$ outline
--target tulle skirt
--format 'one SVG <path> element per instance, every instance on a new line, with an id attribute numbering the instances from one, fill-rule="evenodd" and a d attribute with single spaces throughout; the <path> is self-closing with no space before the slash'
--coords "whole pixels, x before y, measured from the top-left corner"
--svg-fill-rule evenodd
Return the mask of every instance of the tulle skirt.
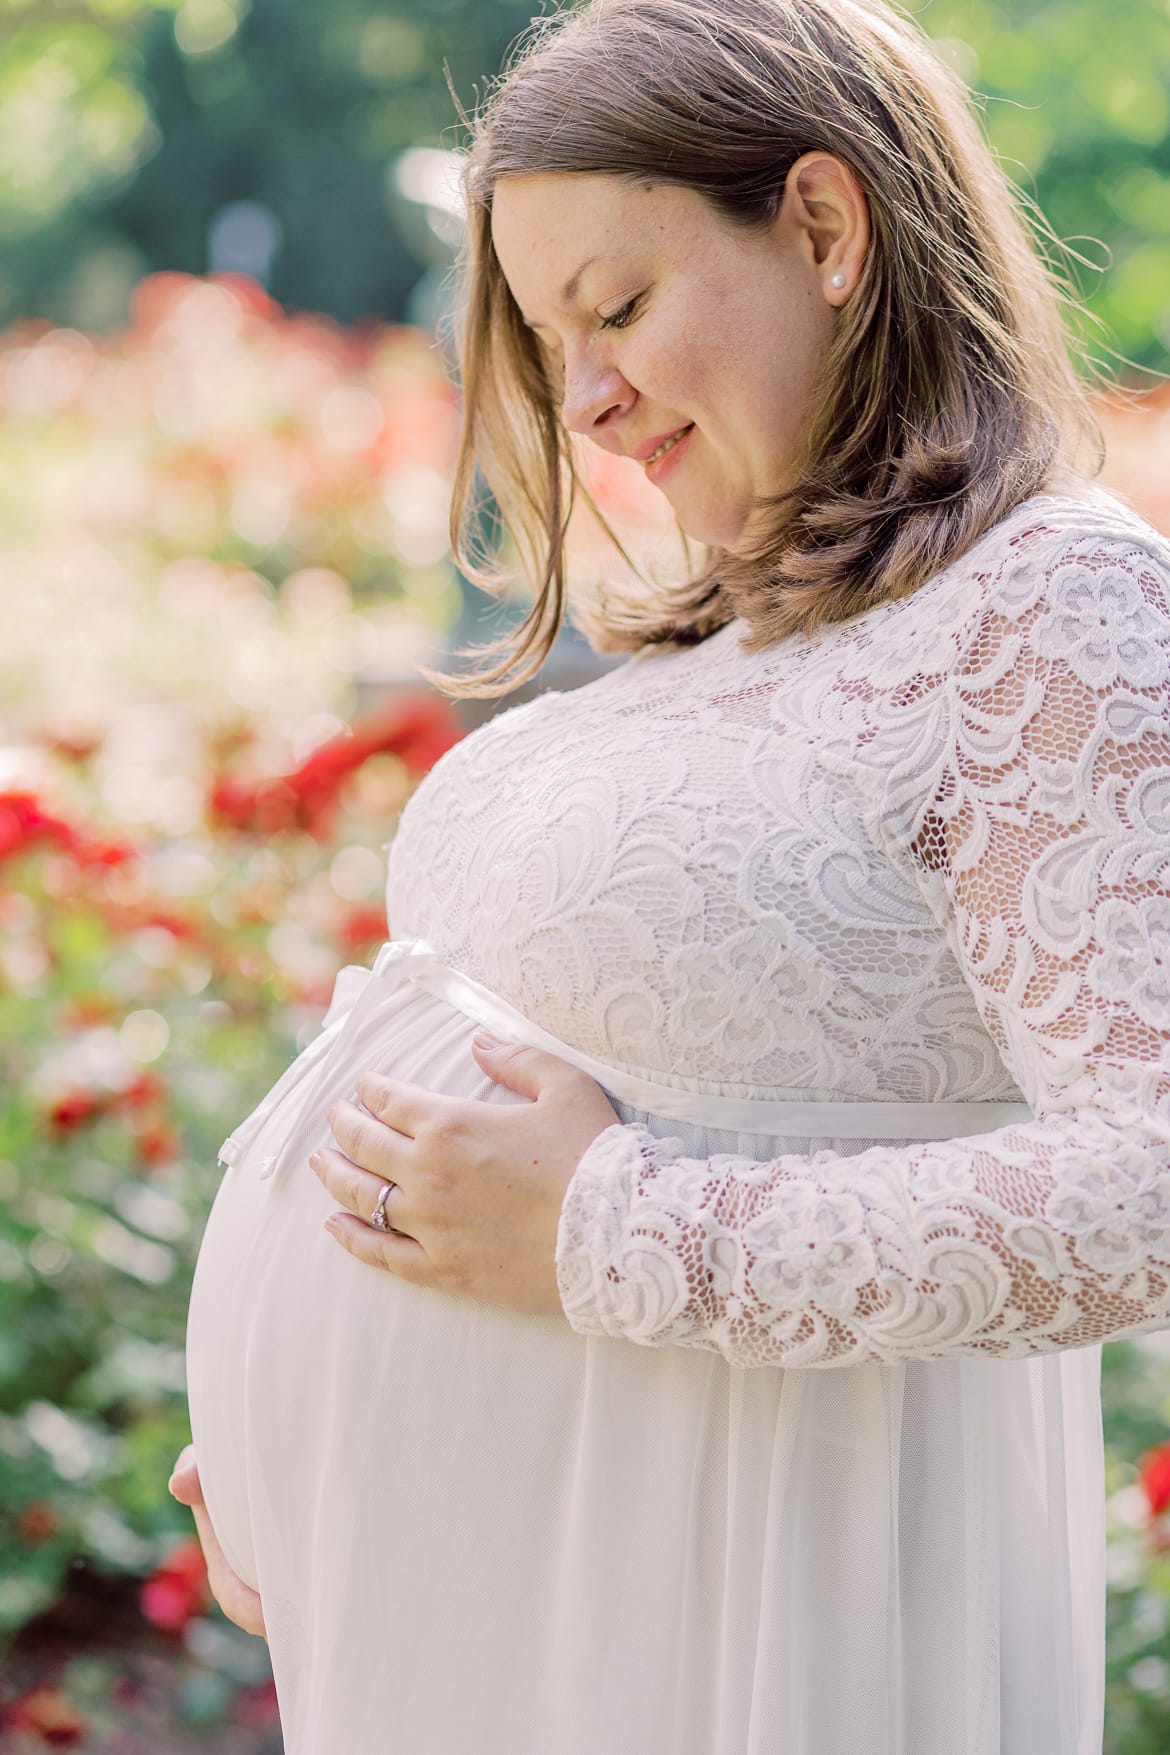
<path id="1" fill-rule="evenodd" d="M 328 1133 L 323 1106 L 371 1067 L 443 1092 L 497 1102 L 520 1100 L 484 1080 L 469 1051 L 476 1022 L 450 998 L 405 979 L 377 996 L 359 1032 L 345 1034 L 346 1004 L 239 1135 L 207 1226 L 193 1287 L 187 1344 L 191 1420 L 209 1512 L 230 1564 L 262 1597 L 288 1755 L 1101 1755 L 1104 1677 L 1104 1520 L 1098 1346 L 1007 1363 L 975 1358 L 835 1369 L 734 1368 L 715 1353 L 578 1337 L 563 1319 L 520 1316 L 401 1282 L 350 1257 L 321 1228 L 334 1204 L 305 1161 Z M 680 1138 L 694 1155 L 864 1150 L 868 1140 L 718 1129 L 619 1102 L 619 1115 Z"/>

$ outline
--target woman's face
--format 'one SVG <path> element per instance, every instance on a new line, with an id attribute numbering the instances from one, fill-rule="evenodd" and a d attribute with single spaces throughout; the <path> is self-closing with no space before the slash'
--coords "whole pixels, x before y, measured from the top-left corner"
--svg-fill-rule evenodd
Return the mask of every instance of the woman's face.
<path id="1" fill-rule="evenodd" d="M 744 537 L 754 496 L 775 494 L 795 481 L 819 370 L 833 331 L 837 295 L 827 293 L 829 271 L 809 229 L 790 214 L 788 194 L 773 225 L 760 231 L 738 227 L 691 189 L 669 185 L 639 186 L 609 174 L 513 175 L 498 181 L 493 200 L 492 235 L 498 261 L 524 320 L 533 328 L 563 394 L 563 422 L 607 451 L 635 458 L 670 501 L 684 532 L 697 541 L 734 549 Z"/>

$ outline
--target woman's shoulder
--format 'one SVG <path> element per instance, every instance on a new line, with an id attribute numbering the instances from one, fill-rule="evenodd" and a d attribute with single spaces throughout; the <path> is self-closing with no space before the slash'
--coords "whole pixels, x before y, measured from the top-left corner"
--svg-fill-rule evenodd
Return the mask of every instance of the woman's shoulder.
<path id="1" fill-rule="evenodd" d="M 1127 653 L 1141 651 L 1145 670 L 1156 668 L 1150 649 L 1170 653 L 1170 542 L 1114 494 L 1087 481 L 1023 500 L 938 573 L 907 596 L 887 601 L 823 634 L 821 673 L 873 696 L 919 708 L 951 697 L 1013 691 L 1007 673 L 1032 674 L 1039 660 L 1076 648 L 1081 669 L 1090 664 L 1123 685 Z"/>
<path id="2" fill-rule="evenodd" d="M 1067 487 L 1039 493 L 1020 503 L 979 540 L 994 552 L 997 547 L 1007 556 L 1059 550 L 1063 543 L 1078 548 L 1091 541 L 1112 542 L 1146 550 L 1154 557 L 1170 563 L 1170 542 L 1116 492 L 1088 480 L 1070 482 Z"/>
<path id="3" fill-rule="evenodd" d="M 1117 632 L 1139 597 L 1154 611 L 1170 615 L 1170 541 L 1114 493 L 1087 481 L 1022 500 L 917 594 L 903 600 L 912 623 L 924 633 L 933 627 L 956 657 L 986 643 L 992 628 L 1019 627 L 1064 606 L 1079 604 Z"/>

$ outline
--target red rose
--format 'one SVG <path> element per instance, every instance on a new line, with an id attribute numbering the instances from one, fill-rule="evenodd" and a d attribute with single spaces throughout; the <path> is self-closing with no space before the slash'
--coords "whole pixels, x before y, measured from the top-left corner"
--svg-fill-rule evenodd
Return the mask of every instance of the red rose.
<path id="1" fill-rule="evenodd" d="M 174 1161 L 180 1155 L 181 1139 L 176 1130 L 166 1120 L 160 1120 L 137 1131 L 135 1143 L 139 1162 L 145 1166 L 153 1166 Z"/>
<path id="2" fill-rule="evenodd" d="M 252 826 L 256 808 L 256 790 L 231 780 L 227 775 L 219 774 L 213 780 L 208 799 L 208 809 L 212 819 L 240 829 L 246 829 Z"/>
<path id="3" fill-rule="evenodd" d="M 55 734 L 47 734 L 42 740 L 46 748 L 68 760 L 81 763 L 93 755 L 101 746 L 102 739 L 99 733 L 63 732 Z"/>
<path id="4" fill-rule="evenodd" d="M 106 1105 L 102 1098 L 94 1092 L 81 1090 L 69 1093 L 52 1104 L 49 1110 L 48 1117 L 51 1127 L 58 1133 L 68 1133 L 96 1118 L 103 1110 Z"/>
<path id="5" fill-rule="evenodd" d="M 51 1509 L 42 1502 L 35 1502 L 22 1509 L 17 1518 L 17 1528 L 22 1538 L 31 1545 L 36 1545 L 49 1539 L 57 1532 L 58 1526 L 57 1520 Z"/>
<path id="6" fill-rule="evenodd" d="M 103 868 L 120 867 L 134 860 L 136 856 L 136 850 L 130 843 L 111 841 L 89 841 L 77 838 L 71 848 L 74 858 L 82 865 Z"/>
<path id="7" fill-rule="evenodd" d="M 6 1715 L 8 1728 L 37 1735 L 52 1747 L 73 1747 L 82 1742 L 88 1731 L 87 1723 L 60 1689 L 48 1684 L 38 1684 L 19 1699 Z"/>
<path id="8" fill-rule="evenodd" d="M 136 1077 L 133 1082 L 120 1093 L 119 1106 L 132 1109 L 140 1109 L 148 1104 L 158 1102 L 165 1094 L 165 1087 L 162 1080 L 155 1074 L 144 1072 Z"/>
<path id="9" fill-rule="evenodd" d="M 34 794 L 27 792 L 0 792 L 0 859 L 21 853 L 38 842 L 56 844 L 80 864 L 107 868 L 124 865 L 136 856 L 136 850 L 128 843 L 92 839 L 78 832 L 72 825 L 44 810 Z"/>
<path id="10" fill-rule="evenodd" d="M 177 940 L 197 943 L 201 936 L 200 928 L 195 922 L 167 910 L 157 909 L 148 909 L 142 917 L 142 926 L 160 928 L 166 931 Z"/>
<path id="11" fill-rule="evenodd" d="M 395 753 L 416 777 L 424 773 L 462 736 L 462 728 L 453 707 L 442 699 L 418 693 L 391 702 L 360 719 L 351 729 L 321 743 L 295 770 L 248 787 L 221 773 L 214 778 L 207 804 L 211 819 L 248 832 L 274 833 L 302 829 L 320 840 L 329 836 L 344 782 L 374 754 Z"/>
<path id="12" fill-rule="evenodd" d="M 1146 1497 L 1151 1517 L 1156 1519 L 1170 1504 L 1170 1440 L 1145 1453 L 1139 1463 L 1139 1483 Z"/>
<path id="13" fill-rule="evenodd" d="M 187 1538 L 176 1545 L 156 1571 L 143 1583 L 140 1593 L 140 1606 L 145 1617 L 161 1631 L 177 1634 L 208 1605 L 209 1597 L 205 1559 L 197 1539 Z"/>
<path id="14" fill-rule="evenodd" d="M 380 944 L 387 938 L 388 926 L 384 908 L 372 905 L 353 907 L 343 919 L 339 931 L 339 939 L 347 951 L 359 952 L 374 944 Z"/>
<path id="15" fill-rule="evenodd" d="M 20 853 L 39 840 L 55 840 L 63 845 L 72 846 L 74 837 L 67 825 L 45 812 L 34 795 L 27 792 L 12 791 L 0 793 L 0 859 Z"/>

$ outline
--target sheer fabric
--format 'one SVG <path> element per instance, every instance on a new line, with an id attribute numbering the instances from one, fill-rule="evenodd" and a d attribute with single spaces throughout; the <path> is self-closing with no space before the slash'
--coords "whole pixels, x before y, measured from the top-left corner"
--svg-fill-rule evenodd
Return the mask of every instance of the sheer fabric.
<path id="1" fill-rule="evenodd" d="M 568 1320 L 520 1318 L 399 1283 L 350 1259 L 320 1229 L 331 1203 L 302 1160 L 327 1130 L 294 1068 L 226 1172 L 197 1268 L 189 1341 L 192 1420 L 212 1517 L 233 1563 L 264 1597 L 289 1755 L 875 1755 L 1099 1755 L 1103 1683 L 1103 1519 L 1097 1342 L 1169 1321 L 1164 1245 L 1167 1124 L 1170 558 L 1151 533 L 1113 504 L 1034 499 L 911 598 L 751 656 L 732 626 L 694 650 L 645 652 L 592 686 L 506 712 L 447 755 L 409 803 L 390 855 L 390 921 L 578 1055 L 676 1092 L 749 1102 L 1026 1104 L 1036 1119 L 937 1141 L 723 1131 L 625 1103 L 579 1165 L 563 1210 L 557 1262 Z M 474 1023 L 452 1000 L 403 984 L 359 1032 L 305 1051 L 337 1090 L 373 1064 L 430 1087 L 498 1102 L 468 1052 Z"/>
<path id="2" fill-rule="evenodd" d="M 788 782 L 817 825 L 851 781 L 872 787 L 870 808 L 851 813 L 851 891 L 840 884 L 850 861 L 812 830 L 813 905 L 829 928 L 829 970 L 868 927 L 875 948 L 898 903 L 929 913 L 999 1057 L 1037 1118 L 979 1137 L 868 1151 L 842 1171 L 834 1156 L 693 1160 L 682 1146 L 629 1129 L 608 1131 L 584 1157 L 564 1209 L 559 1254 L 563 1302 L 576 1327 L 654 1344 L 713 1346 L 737 1363 L 809 1367 L 976 1355 L 1007 1360 L 1167 1326 L 1170 1309 L 1170 559 L 1163 545 L 1117 527 L 1111 514 L 1079 519 L 1073 533 L 1048 509 L 1031 512 L 994 569 L 895 608 L 888 627 L 923 609 L 901 653 L 859 637 L 832 679 L 816 660 L 784 690 L 780 713 L 822 733 Z M 949 1090 L 960 1061 L 945 1053 L 922 1077 L 938 1072 Z M 840 997 L 822 1010 L 828 1037 Z"/>

